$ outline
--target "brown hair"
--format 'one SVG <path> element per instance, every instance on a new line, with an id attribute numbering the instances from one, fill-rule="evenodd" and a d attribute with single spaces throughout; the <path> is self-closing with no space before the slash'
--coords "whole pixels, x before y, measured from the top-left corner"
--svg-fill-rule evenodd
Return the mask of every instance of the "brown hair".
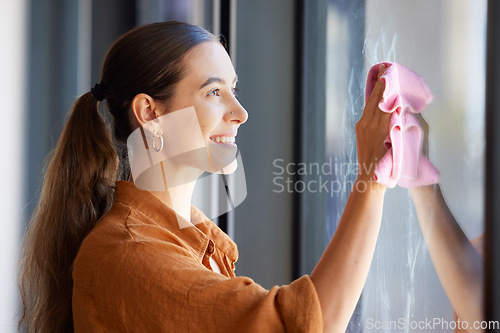
<path id="1" fill-rule="evenodd" d="M 20 273 L 20 289 L 23 309 L 18 328 L 30 332 L 73 332 L 72 309 L 72 265 L 82 241 L 112 205 L 114 200 L 114 189 L 118 160 L 111 134 L 97 108 L 97 101 L 91 92 L 87 92 L 76 101 L 48 164 L 38 206 L 31 220 L 24 239 Z M 130 31 L 117 40 L 106 56 L 99 86 L 112 117 L 115 142 L 123 144 L 132 130 L 130 120 L 130 108 L 133 98 L 140 93 L 145 93 L 159 101 L 166 101 L 173 95 L 173 87 L 183 77 L 182 62 L 183 56 L 192 48 L 203 42 L 217 40 L 211 33 L 199 27 L 179 22 L 165 22 L 141 26 Z"/>

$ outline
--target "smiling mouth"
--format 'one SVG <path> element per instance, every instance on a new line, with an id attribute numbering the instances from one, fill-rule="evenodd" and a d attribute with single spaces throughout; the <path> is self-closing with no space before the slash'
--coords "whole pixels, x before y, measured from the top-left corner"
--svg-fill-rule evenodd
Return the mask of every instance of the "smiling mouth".
<path id="1" fill-rule="evenodd" d="M 216 136 L 210 138 L 211 140 L 212 141 L 218 144 L 229 144 L 236 145 L 235 142 L 235 137 L 233 136 Z"/>

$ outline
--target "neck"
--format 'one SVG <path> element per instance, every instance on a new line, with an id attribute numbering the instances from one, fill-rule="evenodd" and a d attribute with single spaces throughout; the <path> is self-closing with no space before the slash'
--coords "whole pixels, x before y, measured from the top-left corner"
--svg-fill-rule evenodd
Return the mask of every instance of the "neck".
<path id="1" fill-rule="evenodd" d="M 198 179 L 202 172 L 201 170 L 191 167 L 186 167 L 178 168 L 175 164 L 168 161 L 163 162 L 163 167 L 165 171 L 165 181 L 167 189 L 166 191 L 157 191 L 151 192 L 184 219 L 191 224 L 191 205 L 194 188 Z M 179 219 L 180 228 L 186 227 Z"/>

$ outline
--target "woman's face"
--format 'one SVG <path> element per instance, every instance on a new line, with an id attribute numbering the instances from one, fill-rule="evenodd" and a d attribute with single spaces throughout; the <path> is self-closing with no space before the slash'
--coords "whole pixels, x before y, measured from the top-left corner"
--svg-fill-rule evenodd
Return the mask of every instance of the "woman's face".
<path id="1" fill-rule="evenodd" d="M 231 61 L 226 51 L 220 43 L 213 41 L 202 43 L 189 51 L 183 59 L 184 77 L 176 86 L 174 95 L 168 102 L 167 113 L 187 108 L 194 107 L 199 125 L 197 129 L 191 129 L 199 132 L 193 133 L 193 137 L 202 137 L 207 150 L 210 167 L 199 167 L 205 171 L 217 172 L 232 173 L 236 167 L 235 159 L 236 149 L 235 139 L 239 126 L 247 120 L 248 114 L 238 101 L 235 95 L 237 77 Z"/>

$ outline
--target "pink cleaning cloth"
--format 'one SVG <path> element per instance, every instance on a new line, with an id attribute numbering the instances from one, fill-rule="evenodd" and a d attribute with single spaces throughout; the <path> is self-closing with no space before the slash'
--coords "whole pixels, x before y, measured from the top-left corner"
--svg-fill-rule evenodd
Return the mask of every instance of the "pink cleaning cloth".
<path id="1" fill-rule="evenodd" d="M 439 174 L 437 170 L 421 152 L 424 132 L 413 114 L 419 113 L 432 101 L 433 97 L 428 87 L 420 76 L 399 63 L 384 62 L 375 65 L 371 68 L 368 74 L 365 97 L 365 101 L 367 101 L 377 81 L 380 64 L 385 65 L 386 70 L 380 79 L 386 84 L 382 99 L 379 104 L 379 108 L 384 112 L 391 113 L 389 133 L 384 142 L 387 151 L 378 164 L 375 173 L 375 180 L 391 189 L 397 185 L 408 188 L 434 184 L 439 181 Z"/>

